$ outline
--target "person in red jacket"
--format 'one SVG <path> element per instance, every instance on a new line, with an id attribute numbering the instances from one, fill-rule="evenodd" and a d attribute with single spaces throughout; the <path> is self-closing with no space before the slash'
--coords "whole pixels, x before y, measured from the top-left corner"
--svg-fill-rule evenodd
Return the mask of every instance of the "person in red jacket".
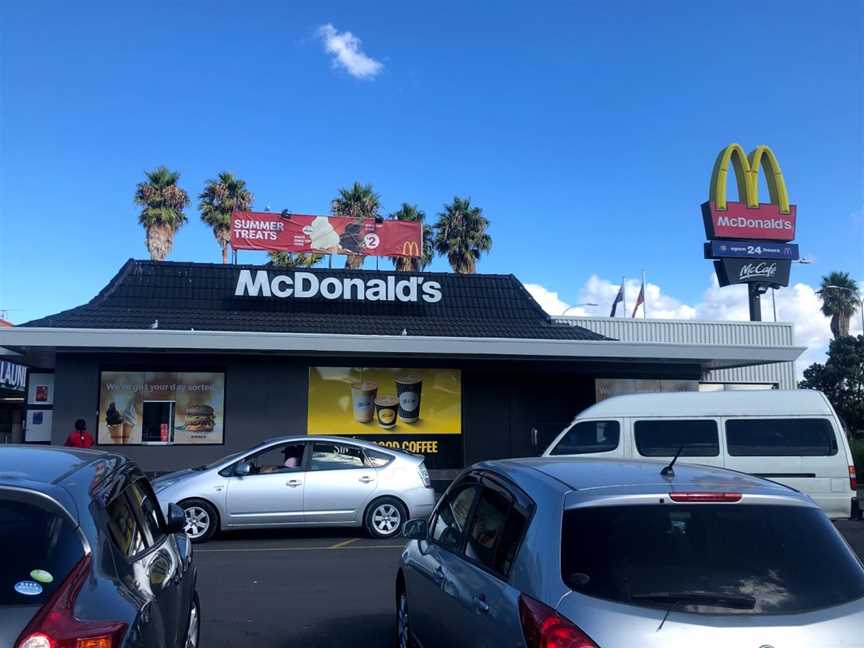
<path id="1" fill-rule="evenodd" d="M 75 430 L 69 434 L 64 445 L 69 447 L 86 448 L 91 448 L 94 444 L 94 440 L 92 436 L 87 430 L 85 419 L 79 419 L 74 423 Z"/>

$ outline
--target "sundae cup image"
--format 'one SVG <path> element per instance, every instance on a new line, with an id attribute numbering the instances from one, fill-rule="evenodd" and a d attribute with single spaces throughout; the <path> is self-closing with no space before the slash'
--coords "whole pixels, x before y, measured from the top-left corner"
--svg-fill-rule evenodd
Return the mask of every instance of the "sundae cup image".
<path id="1" fill-rule="evenodd" d="M 214 416 L 214 410 L 211 406 L 202 404 L 194 405 L 187 408 L 185 418 L 185 428 L 187 432 L 204 433 L 208 433 L 213 431 L 215 423 Z"/>
<path id="2" fill-rule="evenodd" d="M 364 381 L 351 384 L 353 416 L 355 420 L 362 423 L 368 423 L 373 420 L 375 412 L 375 400 L 377 396 L 378 385 L 374 382 L 368 381 Z"/>
<path id="3" fill-rule="evenodd" d="M 364 251 L 364 223 L 348 223 L 345 227 L 344 231 L 340 238 L 339 242 L 342 248 L 347 252 L 351 254 L 362 254 Z"/>
<path id="4" fill-rule="evenodd" d="M 128 443 L 128 442 L 133 430 L 137 423 L 137 414 L 135 408 L 135 404 L 134 399 L 129 401 L 129 403 L 122 415 L 122 434 L 120 442 L 123 443 Z"/>
<path id="5" fill-rule="evenodd" d="M 374 400 L 377 417 L 377 422 L 380 427 L 389 429 L 395 427 L 396 423 L 399 401 L 395 396 L 389 395 L 383 395 L 378 397 Z"/>
<path id="6" fill-rule="evenodd" d="M 108 431 L 113 443 L 126 443 L 122 440 L 123 428 L 123 419 L 116 407 L 116 404 L 112 401 L 108 406 L 105 417 Z"/>
<path id="7" fill-rule="evenodd" d="M 324 252 L 339 253 L 340 238 L 338 234 L 329 222 L 328 218 L 319 216 L 314 219 L 306 232 L 311 237 L 311 248 Z"/>

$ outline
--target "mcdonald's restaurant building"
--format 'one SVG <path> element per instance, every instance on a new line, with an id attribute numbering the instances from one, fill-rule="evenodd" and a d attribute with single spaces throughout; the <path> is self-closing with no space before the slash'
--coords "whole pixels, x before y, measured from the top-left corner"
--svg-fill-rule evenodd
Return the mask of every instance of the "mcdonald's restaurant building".
<path id="1" fill-rule="evenodd" d="M 792 343 L 791 326 L 779 324 L 666 322 L 617 318 L 550 318 L 513 275 L 468 275 L 284 268 L 129 260 L 91 302 L 0 332 L 0 346 L 29 368 L 25 441 L 62 444 L 77 418 L 84 418 L 100 447 L 128 455 L 149 471 L 160 472 L 209 462 L 278 435 L 354 435 L 425 456 L 434 479 L 449 479 L 457 469 L 482 459 L 538 454 L 582 409 L 609 395 L 636 391 L 794 387 L 791 364 L 803 350 Z"/>

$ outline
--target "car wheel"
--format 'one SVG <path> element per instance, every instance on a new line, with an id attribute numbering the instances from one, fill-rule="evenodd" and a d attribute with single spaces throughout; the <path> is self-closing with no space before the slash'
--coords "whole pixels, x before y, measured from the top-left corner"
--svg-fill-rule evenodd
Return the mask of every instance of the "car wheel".
<path id="1" fill-rule="evenodd" d="M 204 542 L 211 538 L 215 533 L 218 527 L 218 514 L 213 506 L 208 502 L 201 500 L 186 500 L 180 504 L 184 511 L 186 518 L 185 532 L 192 542 L 197 543 Z"/>
<path id="2" fill-rule="evenodd" d="M 410 621 L 408 609 L 408 605 L 407 592 L 403 589 L 400 591 L 397 603 L 397 636 L 398 648 L 414 648 L 414 644 L 410 628 Z"/>
<path id="3" fill-rule="evenodd" d="M 189 616 L 187 624 L 187 631 L 185 644 L 185 648 L 198 648 L 200 636 L 200 607 L 199 598 L 196 591 L 193 595 L 192 603 L 190 607 Z"/>
<path id="4" fill-rule="evenodd" d="M 374 538 L 392 538 L 400 533 L 407 517 L 405 506 L 397 499 L 392 497 L 385 497 L 373 501 L 367 509 L 365 523 L 366 531 Z"/>

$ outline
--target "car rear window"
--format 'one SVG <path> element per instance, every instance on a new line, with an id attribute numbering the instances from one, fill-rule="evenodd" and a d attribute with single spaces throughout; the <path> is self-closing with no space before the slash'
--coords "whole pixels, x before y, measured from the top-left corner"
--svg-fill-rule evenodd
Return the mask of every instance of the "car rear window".
<path id="1" fill-rule="evenodd" d="M 620 436 L 620 424 L 616 421 L 586 421 L 574 425 L 549 454 L 556 455 L 588 454 L 613 451 L 618 447 Z"/>
<path id="2" fill-rule="evenodd" d="M 732 419 L 726 421 L 726 432 L 728 451 L 731 456 L 833 456 L 839 452 L 835 434 L 830 422 L 824 419 L 802 419 Z"/>
<path id="3" fill-rule="evenodd" d="M 84 557 L 84 545 L 74 525 L 66 516 L 23 501 L 2 499 L 0 503 L 0 544 L 3 548 L 3 558 L 0 562 L 0 606 L 13 605 L 41 605 L 49 598 L 75 565 Z"/>
<path id="4" fill-rule="evenodd" d="M 650 457 L 672 457 L 683 446 L 681 457 L 712 457 L 719 456 L 719 439 L 716 422 L 712 420 L 644 420 L 635 422 L 634 427 L 635 442 L 640 455 Z"/>
<path id="5" fill-rule="evenodd" d="M 676 610 L 694 613 L 727 614 L 792 614 L 840 605 L 864 597 L 864 570 L 822 511 L 807 507 L 772 505 L 666 504 L 592 507 L 564 511 L 562 541 L 562 579 L 572 590 L 589 596 L 636 605 L 669 609 L 674 602 Z M 718 602 L 706 604 L 716 597 L 732 600 L 750 599 L 752 606 L 736 607 Z"/>

